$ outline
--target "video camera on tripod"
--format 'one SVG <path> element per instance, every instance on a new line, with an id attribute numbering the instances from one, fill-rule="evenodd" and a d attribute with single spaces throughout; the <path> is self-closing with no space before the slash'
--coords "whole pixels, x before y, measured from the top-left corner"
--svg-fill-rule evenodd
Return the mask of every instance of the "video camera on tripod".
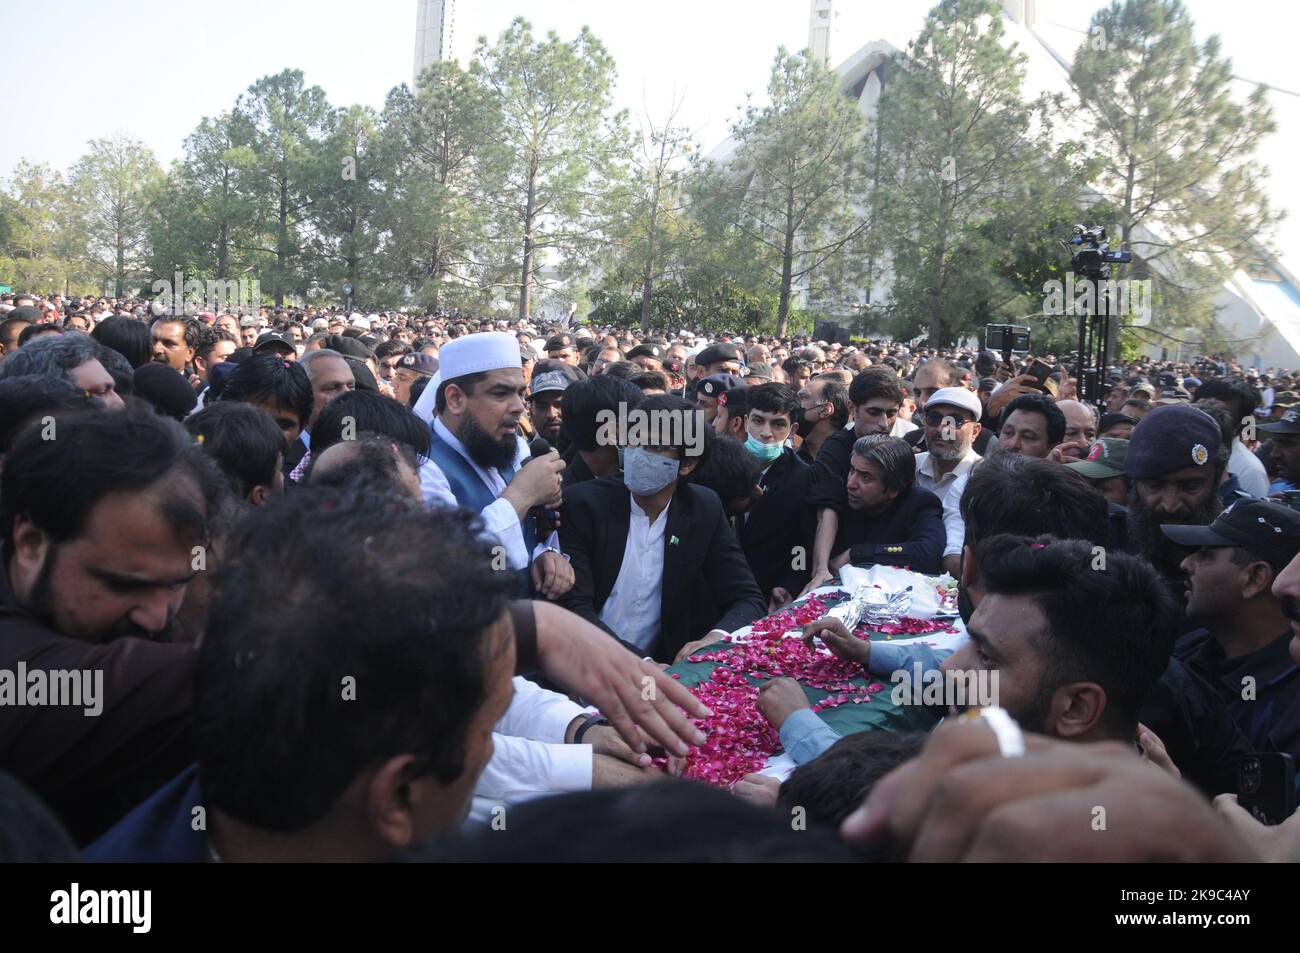
<path id="1" fill-rule="evenodd" d="M 1132 260 L 1131 252 L 1123 250 L 1114 251 L 1109 248 L 1109 240 L 1105 226 L 1086 227 L 1077 223 L 1073 228 L 1071 238 L 1060 243 L 1069 253 L 1074 274 L 1091 285 L 1092 294 L 1088 298 L 1094 303 L 1091 313 L 1080 314 L 1076 376 L 1078 383 L 1078 396 L 1081 401 L 1102 405 L 1106 369 L 1109 365 L 1110 325 L 1112 310 L 1110 275 L 1112 265 L 1127 264 Z"/>

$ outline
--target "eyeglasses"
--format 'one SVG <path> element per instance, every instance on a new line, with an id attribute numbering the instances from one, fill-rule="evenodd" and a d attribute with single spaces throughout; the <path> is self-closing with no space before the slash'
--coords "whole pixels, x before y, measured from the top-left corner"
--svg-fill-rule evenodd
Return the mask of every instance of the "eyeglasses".
<path id="1" fill-rule="evenodd" d="M 924 420 L 927 425 L 933 428 L 941 427 L 946 420 L 951 420 L 953 426 L 960 428 L 972 420 L 963 416 L 959 416 L 951 414 L 944 414 L 938 411 L 933 411 L 925 414 Z"/>

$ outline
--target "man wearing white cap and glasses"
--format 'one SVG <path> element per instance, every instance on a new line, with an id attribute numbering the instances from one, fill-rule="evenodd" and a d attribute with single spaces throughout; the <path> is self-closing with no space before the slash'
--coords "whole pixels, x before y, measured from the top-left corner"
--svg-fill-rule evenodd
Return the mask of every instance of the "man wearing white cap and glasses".
<path id="1" fill-rule="evenodd" d="M 973 448 L 973 442 L 982 430 L 979 421 L 983 408 L 976 394 L 963 386 L 939 388 L 926 400 L 922 419 L 927 450 L 916 457 L 916 484 L 936 494 L 943 503 L 946 542 L 944 552 L 944 568 L 955 576 L 960 572 L 960 557 L 964 543 L 965 527 L 960 514 L 960 498 L 966 482 L 964 478 L 983 459 Z"/>
<path id="2" fill-rule="evenodd" d="M 488 533 L 498 538 L 510 569 L 525 570 L 531 565 L 533 587 L 548 598 L 559 597 L 573 585 L 574 574 L 560 552 L 555 534 L 539 545 L 536 523 L 529 510 L 539 506 L 554 508 L 560 506 L 563 463 L 555 450 L 522 466 L 529 456 L 528 445 L 518 436 L 517 426 L 526 408 L 524 398 L 526 391 L 518 342 L 512 333 L 488 332 L 460 336 L 441 349 L 439 371 L 414 406 L 415 413 L 431 423 L 432 434 L 429 473 L 434 485 L 426 487 L 426 497 L 467 508 L 482 515 Z"/>

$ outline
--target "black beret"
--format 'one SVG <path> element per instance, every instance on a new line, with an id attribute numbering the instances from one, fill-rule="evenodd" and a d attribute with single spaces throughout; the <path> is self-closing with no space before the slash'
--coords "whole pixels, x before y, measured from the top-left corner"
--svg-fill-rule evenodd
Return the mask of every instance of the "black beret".
<path id="1" fill-rule="evenodd" d="M 699 366 L 706 366 L 716 363 L 728 361 L 741 361 L 740 349 L 733 343 L 720 343 L 708 346 L 696 356 L 695 363 Z"/>
<path id="2" fill-rule="evenodd" d="M 1207 466 L 1215 460 L 1221 445 L 1221 433 L 1218 423 L 1205 412 L 1188 403 L 1156 407 L 1133 428 L 1125 468 L 1127 475 L 1134 479 L 1152 479 L 1189 468 Z"/>

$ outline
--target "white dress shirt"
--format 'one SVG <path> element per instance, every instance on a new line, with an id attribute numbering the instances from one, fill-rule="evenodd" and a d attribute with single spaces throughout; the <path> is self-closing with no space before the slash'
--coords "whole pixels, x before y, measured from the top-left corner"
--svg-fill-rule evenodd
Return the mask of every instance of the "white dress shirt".
<path id="1" fill-rule="evenodd" d="M 942 498 L 946 540 L 943 556 L 961 555 L 963 551 L 965 534 L 964 522 L 960 512 L 960 501 L 971 473 L 969 469 L 951 484 Z"/>
<path id="2" fill-rule="evenodd" d="M 494 808 L 548 794 L 592 789 L 593 749 L 590 744 L 564 744 L 567 727 L 573 720 L 591 712 L 562 695 L 542 688 L 518 675 L 512 681 L 514 692 L 510 706 L 494 727 L 492 756 L 475 786 L 470 818 L 478 820 L 490 819 Z"/>
<path id="3" fill-rule="evenodd" d="M 946 474 L 936 477 L 935 472 L 935 463 L 932 453 L 928 451 L 918 454 L 915 460 L 917 485 L 932 492 L 942 500 L 956 480 L 974 468 L 983 458 L 970 447 L 954 468 Z"/>
<path id="4" fill-rule="evenodd" d="M 432 424 L 434 432 L 465 459 L 483 482 L 498 498 L 481 511 L 487 533 L 498 541 L 505 551 L 509 568 L 513 570 L 525 569 L 543 552 L 549 550 L 560 552 L 557 533 L 553 533 L 544 543 L 539 542 L 530 559 L 526 548 L 520 520 L 512 504 L 499 497 L 508 484 L 495 468 L 484 468 L 471 458 L 461 442 L 436 416 Z M 445 476 L 435 462 L 427 459 L 420 469 L 420 480 L 426 506 L 442 505 L 455 508 L 459 505 Z M 529 455 L 528 444 L 516 435 L 517 447 L 515 467 Z"/>
<path id="5" fill-rule="evenodd" d="M 894 437 L 901 438 L 914 431 L 919 429 L 917 425 L 909 420 L 905 420 L 901 412 L 896 419 L 894 424 L 890 431 L 889 436 Z"/>
<path id="6" fill-rule="evenodd" d="M 671 501 L 658 516 L 653 525 L 629 490 L 630 504 L 629 528 L 621 567 L 613 588 L 600 613 L 600 620 L 623 640 L 648 653 L 656 639 L 661 621 L 661 601 L 664 558 L 664 538 Z"/>

